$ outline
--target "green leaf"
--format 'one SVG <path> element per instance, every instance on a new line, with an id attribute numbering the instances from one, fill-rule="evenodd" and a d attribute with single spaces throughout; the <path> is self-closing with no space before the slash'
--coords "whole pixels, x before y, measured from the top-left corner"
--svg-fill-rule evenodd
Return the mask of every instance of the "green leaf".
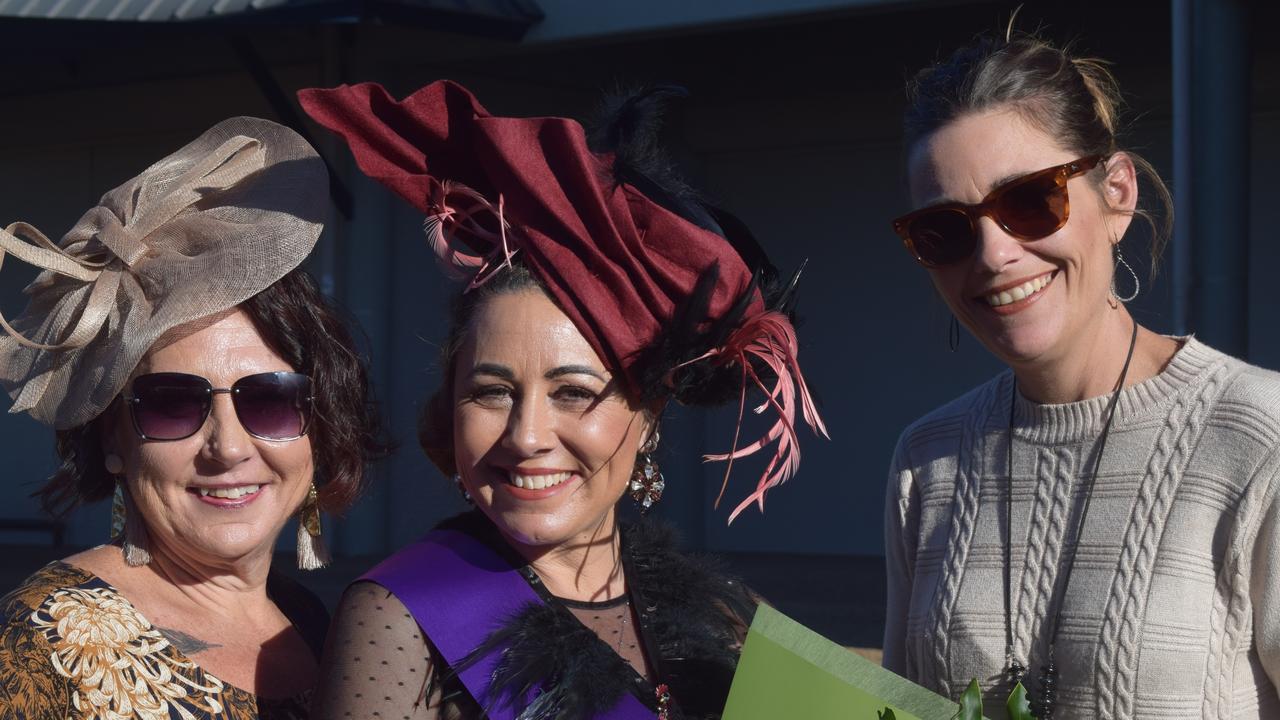
<path id="1" fill-rule="evenodd" d="M 879 720 L 896 720 L 896 717 L 891 708 L 886 708 L 882 711 L 878 712 Z"/>
<path id="2" fill-rule="evenodd" d="M 1036 720 L 1031 711 L 1025 688 L 1020 682 L 1014 688 L 1007 700 L 1006 707 L 1009 720 Z"/>
<path id="3" fill-rule="evenodd" d="M 959 708 L 951 720 L 982 720 L 982 701 L 981 690 L 975 678 L 960 697 Z"/>

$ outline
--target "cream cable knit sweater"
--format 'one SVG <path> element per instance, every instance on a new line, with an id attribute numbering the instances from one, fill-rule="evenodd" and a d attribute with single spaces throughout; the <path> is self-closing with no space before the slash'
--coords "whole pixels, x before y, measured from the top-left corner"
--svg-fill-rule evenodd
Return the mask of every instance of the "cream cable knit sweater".
<path id="1" fill-rule="evenodd" d="M 1058 719 L 1280 718 L 1280 503 L 1280 375 L 1248 365 L 1189 338 L 1162 374 L 1122 391 L 1077 553 L 1074 572 L 1060 610 Z M 891 470 L 886 511 L 888 602 L 884 665 L 936 691 L 956 698 L 972 677 L 983 684 L 987 717 L 1004 718 L 1005 625 L 1003 591 L 1003 523 L 1012 374 L 1006 372 L 913 424 L 902 434 Z M 1047 655 L 1047 617 L 1060 609 L 1051 590 L 1063 569 L 1104 418 L 1108 396 L 1065 405 L 1036 405 L 1019 396 L 1014 401 L 1011 581 L 1014 651 L 1033 683 Z"/>

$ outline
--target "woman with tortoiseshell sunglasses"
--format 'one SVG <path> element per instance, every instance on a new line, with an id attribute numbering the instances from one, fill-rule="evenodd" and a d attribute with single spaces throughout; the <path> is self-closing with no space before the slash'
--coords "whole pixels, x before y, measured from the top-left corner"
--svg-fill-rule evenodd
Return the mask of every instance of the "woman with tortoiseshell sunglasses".
<path id="1" fill-rule="evenodd" d="M 1005 697 L 1022 681 L 1038 718 L 1280 718 L 1280 504 L 1280 377 L 1209 348 L 1192 337 L 1165 337 L 1139 326 L 1124 304 L 1139 292 L 1139 280 L 1120 250 L 1139 206 L 1138 173 L 1145 170 L 1157 197 L 1168 206 L 1168 193 L 1148 163 L 1117 145 L 1117 86 L 1101 61 L 1080 58 L 1034 37 L 983 38 L 915 76 L 906 117 L 909 182 L 915 210 L 893 224 L 959 322 L 1010 369 L 914 423 L 901 435 L 890 474 L 886 519 L 889 590 L 884 662 L 891 669 L 953 698 L 975 677 L 986 692 L 989 716 L 1004 717 Z M 1163 234 L 1155 227 L 1154 259 Z"/>

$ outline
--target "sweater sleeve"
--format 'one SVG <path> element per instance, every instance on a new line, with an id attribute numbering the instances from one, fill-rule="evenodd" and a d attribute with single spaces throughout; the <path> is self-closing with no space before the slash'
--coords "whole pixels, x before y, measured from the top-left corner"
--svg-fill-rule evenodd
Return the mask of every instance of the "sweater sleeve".
<path id="1" fill-rule="evenodd" d="M 907 622 L 911 601 L 918 530 L 918 506 L 912 471 L 907 457 L 905 437 L 899 441 L 890 471 L 886 491 L 885 516 L 885 544 L 887 584 L 886 613 L 882 664 L 900 675 L 906 675 L 906 642 Z"/>
<path id="2" fill-rule="evenodd" d="M 1270 480 L 1271 488 L 1264 496 L 1266 505 L 1255 538 L 1251 563 L 1250 592 L 1253 611 L 1253 640 L 1258 657 L 1274 688 L 1280 688 L 1280 504 L 1277 500 L 1277 495 L 1280 490 L 1280 470 L 1276 470 Z"/>

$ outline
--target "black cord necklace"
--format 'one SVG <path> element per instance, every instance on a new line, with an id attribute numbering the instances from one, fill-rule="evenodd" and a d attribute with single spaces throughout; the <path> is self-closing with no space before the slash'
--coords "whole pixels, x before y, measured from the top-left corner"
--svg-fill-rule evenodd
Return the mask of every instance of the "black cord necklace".
<path id="1" fill-rule="evenodd" d="M 1011 390 L 1008 431 L 1007 483 L 1005 495 L 1004 540 L 1004 608 L 1005 614 L 1007 675 L 1011 689 L 1025 679 L 1027 670 L 1013 655 L 1013 626 L 1011 606 L 1011 564 L 1014 420 L 1017 392 L 1016 377 Z M 1098 442 L 1091 475 L 1084 496 L 1083 504 L 1075 525 L 1066 566 L 1061 580 L 1055 579 L 1051 597 L 1065 597 L 1074 567 L 1080 538 L 1088 513 L 1093 490 L 1101 464 L 1116 407 L 1128 373 L 1136 344 L 1138 327 L 1135 319 L 1125 361 L 1121 373 L 1105 410 L 1105 420 Z M 1030 702 L 1033 715 L 1040 720 L 1052 720 L 1057 693 L 1058 671 L 1055 662 L 1055 653 L 1059 627 L 1059 613 L 1049 616 L 1049 641 L 1047 662 L 1041 668 L 1038 678 L 1038 687 Z"/>

